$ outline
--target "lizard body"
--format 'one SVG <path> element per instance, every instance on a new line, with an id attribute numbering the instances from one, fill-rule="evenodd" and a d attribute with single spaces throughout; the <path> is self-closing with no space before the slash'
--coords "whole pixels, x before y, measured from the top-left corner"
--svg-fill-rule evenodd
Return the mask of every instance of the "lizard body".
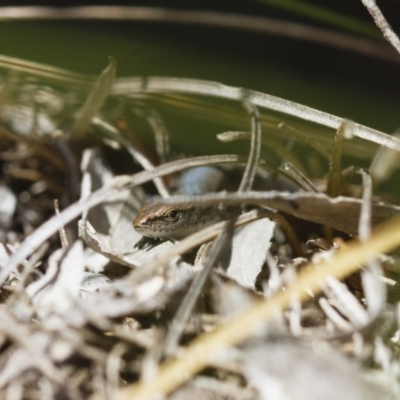
<path id="1" fill-rule="evenodd" d="M 155 204 L 147 204 L 140 209 L 134 221 L 134 227 L 137 232 L 147 237 L 178 240 L 191 234 L 199 230 L 228 218 L 229 214 L 228 210 L 224 207 L 178 206 L 170 206 Z"/>

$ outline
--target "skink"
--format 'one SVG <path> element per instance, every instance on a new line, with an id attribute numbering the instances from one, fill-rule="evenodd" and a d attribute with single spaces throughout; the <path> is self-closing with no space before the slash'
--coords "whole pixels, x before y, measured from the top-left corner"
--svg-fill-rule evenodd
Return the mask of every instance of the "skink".
<path id="1" fill-rule="evenodd" d="M 134 229 L 145 237 L 152 238 L 178 240 L 206 227 L 229 218 L 229 208 L 222 205 L 212 207 L 190 206 L 169 206 L 157 204 L 147 204 L 140 209 L 134 221 Z M 226 188 L 234 190 L 232 183 L 237 186 L 237 182 L 240 181 L 242 170 L 237 169 L 237 176 L 229 181 L 229 177 L 232 177 L 232 171 L 228 174 L 229 170 L 224 172 L 221 168 L 208 166 L 193 168 L 187 171 L 180 176 L 178 183 L 177 193 L 191 195 L 209 192 L 215 192 Z M 270 190 L 286 184 L 285 190 L 288 190 L 288 183 L 273 179 L 259 178 L 259 183 L 255 185 L 257 190 Z M 289 181 L 289 190 L 294 191 L 295 187 Z M 140 243 L 138 247 L 143 245 Z"/>

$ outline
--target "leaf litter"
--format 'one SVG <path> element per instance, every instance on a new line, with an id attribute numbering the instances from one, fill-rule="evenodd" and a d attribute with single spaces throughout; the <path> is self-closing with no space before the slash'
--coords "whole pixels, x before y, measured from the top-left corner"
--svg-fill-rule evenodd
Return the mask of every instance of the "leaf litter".
<path id="1" fill-rule="evenodd" d="M 386 231 L 375 233 L 375 226 L 386 222 L 388 232 L 399 209 L 397 197 L 379 188 L 398 175 L 398 139 L 364 126 L 268 95 L 213 83 L 172 78 L 135 78 L 114 79 L 116 63 L 112 60 L 95 84 L 77 84 L 78 76 L 52 71 L 50 82 L 42 75 L 27 85 L 24 79 L 35 74 L 29 62 L 20 70 L 7 69 L 16 74 L 12 81 L 3 81 L 0 142 L 3 177 L 0 187 L 1 278 L 0 341 L 0 394 L 1 398 L 148 399 L 166 395 L 171 398 L 282 399 L 309 399 L 336 398 L 340 386 L 342 399 L 375 398 L 397 398 L 399 390 L 398 342 L 399 259 L 396 252 L 388 253 L 400 245 L 398 238 L 385 245 L 376 244 Z M 170 101 L 175 92 L 191 96 L 192 112 L 208 106 L 232 129 L 217 138 L 227 141 L 243 138 L 241 154 L 184 155 L 173 147 L 175 122 L 169 115 L 176 104 Z M 134 245 L 142 239 L 131 225 L 140 207 L 149 201 L 158 205 L 206 207 L 211 206 L 229 211 L 229 219 L 205 228 L 179 241 L 150 241 L 140 249 Z M 360 169 L 346 151 L 356 136 L 363 139 L 367 149 L 381 147 L 369 171 L 346 175 L 348 166 Z M 312 133 L 315 127 L 306 120 L 336 129 L 336 139 L 330 130 L 320 142 Z M 314 177 L 307 163 L 308 150 L 323 166 L 321 176 Z M 230 115 L 238 115 L 237 102 L 248 128 L 230 121 Z M 154 147 L 141 140 L 140 134 L 154 137 Z M 209 134 L 210 143 L 216 142 L 217 129 Z M 276 160 L 270 154 L 276 148 L 281 158 Z M 389 147 L 391 164 L 383 156 Z M 340 268 L 327 268 L 339 259 Z M 54 210 L 54 198 L 58 199 L 59 209 Z M 284 159 L 292 150 L 295 158 Z M 55 98 L 56 109 L 49 107 Z"/>

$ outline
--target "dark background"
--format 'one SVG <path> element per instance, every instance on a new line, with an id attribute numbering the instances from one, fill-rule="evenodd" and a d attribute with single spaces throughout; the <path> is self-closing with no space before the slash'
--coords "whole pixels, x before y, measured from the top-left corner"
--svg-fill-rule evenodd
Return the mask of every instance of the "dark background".
<path id="1" fill-rule="evenodd" d="M 295 101 L 362 123 L 389 133 L 399 126 L 398 90 L 400 86 L 399 64 L 372 58 L 333 48 L 282 37 L 239 30 L 149 22 L 65 21 L 2 21 L 0 25 L 0 53 L 69 69 L 96 76 L 106 65 L 108 56 L 115 56 L 118 66 L 118 76 L 148 75 L 190 77 L 217 81 L 231 85 L 250 88 Z M 321 20 L 306 17 L 287 9 L 280 9 L 266 2 L 248 1 L 168 1 L 144 1 L 140 2 L 121 2 L 112 4 L 165 7 L 179 9 L 208 10 L 267 17 L 299 22 L 341 31 Z M 381 36 L 361 2 L 316 1 L 312 3 L 357 19 L 369 25 L 376 36 Z M 395 29 L 400 26 L 400 4 L 394 1 L 380 1 L 379 5 Z M 64 5 L 52 1 L 37 3 L 37 5 Z M 81 1 L 69 1 L 68 6 L 83 5 Z M 16 6 L 11 2 L 1 2 L 3 6 Z M 32 2 L 18 2 L 18 5 L 32 5 Z M 107 4 L 87 1 L 86 5 Z M 381 45 L 390 49 L 389 44 L 382 40 Z"/>

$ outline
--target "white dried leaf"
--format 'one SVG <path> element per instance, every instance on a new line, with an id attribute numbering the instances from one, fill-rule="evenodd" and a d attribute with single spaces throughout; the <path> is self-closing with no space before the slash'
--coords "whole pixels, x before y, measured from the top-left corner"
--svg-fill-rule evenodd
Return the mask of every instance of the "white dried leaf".
<path id="1" fill-rule="evenodd" d="M 139 302 L 145 302 L 159 293 L 163 287 L 165 283 L 165 279 L 163 277 L 159 276 L 155 276 L 155 277 L 139 286 L 136 291 L 136 295 Z"/>
<path id="2" fill-rule="evenodd" d="M 254 299 L 247 289 L 244 288 L 238 284 L 234 281 L 221 282 L 222 283 L 215 292 L 216 304 L 218 315 L 225 317 L 230 316 L 248 307 Z"/>
<path id="3" fill-rule="evenodd" d="M 254 288 L 257 277 L 261 271 L 266 259 L 273 235 L 276 224 L 271 220 L 264 218 L 253 222 L 237 230 L 234 235 L 232 245 L 232 251 L 231 260 L 227 270 L 227 275 L 245 287 Z"/>
<path id="4" fill-rule="evenodd" d="M 0 269 L 2 269 L 6 267 L 9 261 L 10 255 L 9 257 L 9 253 L 6 249 L 6 245 L 7 244 L 1 243 L 0 244 Z M 13 248 L 9 245 L 7 245 L 8 246 L 12 249 Z"/>
<path id="5" fill-rule="evenodd" d="M 98 274 L 94 273 L 86 272 L 81 283 L 80 287 L 80 291 L 81 297 L 85 298 L 89 295 L 96 292 L 100 292 L 105 287 L 109 286 L 112 282 L 108 277 L 102 274 Z"/>
<path id="6" fill-rule="evenodd" d="M 62 362 L 73 355 L 75 350 L 73 346 L 72 347 L 72 343 L 62 339 L 59 339 L 52 343 L 50 350 L 51 359 L 56 362 Z"/>
<path id="7" fill-rule="evenodd" d="M 331 300 L 331 302 L 340 312 L 343 315 L 347 318 L 354 328 L 361 328 L 366 326 L 370 322 L 370 318 L 367 312 L 357 299 L 350 291 L 347 286 L 336 279 L 332 277 L 327 277 L 326 280 L 327 287 L 324 291 Z"/>
<path id="8" fill-rule="evenodd" d="M 301 345 L 297 341 L 277 339 L 266 343 L 253 346 L 245 350 L 245 357 L 246 361 L 244 371 L 245 375 L 252 385 L 258 389 L 262 400 L 335 400 L 339 399 L 344 400 L 376 400 L 385 398 L 381 388 L 372 384 L 364 379 L 361 371 L 357 366 L 337 352 L 330 349 L 315 346 L 315 350 Z"/>
<path id="9" fill-rule="evenodd" d="M 154 271 L 148 271 L 145 269 L 136 269 L 130 279 L 123 279 L 115 281 L 99 296 L 90 296 L 84 299 L 82 306 L 91 309 L 95 306 L 97 314 L 104 318 L 116 318 L 137 313 L 143 314 L 163 308 L 174 294 L 185 286 L 197 271 L 191 265 L 181 262 L 175 266 L 163 271 L 156 275 Z"/>
<path id="10" fill-rule="evenodd" d="M 194 266 L 199 266 L 203 267 L 204 266 L 208 255 L 212 246 L 213 242 L 206 242 L 208 243 L 203 243 L 199 249 L 196 254 L 196 257 L 194 262 Z"/>
<path id="11" fill-rule="evenodd" d="M 88 171 L 90 164 L 91 160 L 94 156 L 93 151 L 92 149 L 86 149 L 83 153 L 82 155 L 81 166 L 82 177 L 81 182 L 81 186 L 80 197 L 81 201 L 89 196 L 92 191 L 92 180 L 91 175 Z"/>
<path id="12" fill-rule="evenodd" d="M 58 249 L 50 255 L 48 262 L 48 266 L 44 275 L 38 280 L 31 283 L 26 289 L 26 293 L 29 298 L 33 298 L 41 291 L 53 281 L 54 281 L 59 270 L 59 263 L 64 251 L 63 249 Z M 35 304 L 40 300 L 37 298 L 33 300 Z M 40 296 L 43 294 L 41 292 Z"/>
<path id="13" fill-rule="evenodd" d="M 112 248 L 111 242 L 112 238 L 108 235 L 104 235 L 97 232 L 94 229 L 88 221 L 80 220 L 79 223 L 79 235 L 91 249 L 101 254 L 110 260 L 123 265 L 133 268 L 137 268 L 151 261 L 152 258 L 163 253 L 164 251 L 174 245 L 170 242 L 164 242 L 157 246 L 155 246 L 149 249 L 140 249 L 134 248 L 135 238 L 137 242 L 142 236 L 135 232 L 134 231 L 131 238 L 128 234 L 129 240 L 133 239 L 129 247 L 129 251 L 123 252 L 119 252 Z"/>
<path id="14" fill-rule="evenodd" d="M 14 214 L 17 202 L 16 197 L 8 187 L 4 185 L 0 185 L 0 228 L 7 229 L 10 225 L 12 221 L 13 214 Z"/>
<path id="15" fill-rule="evenodd" d="M 135 243 L 143 237 L 133 228 L 133 221 L 136 215 L 136 207 L 129 201 L 132 197 L 132 193 L 128 191 L 126 200 L 122 203 L 118 213 L 115 213 L 114 217 L 109 216 L 110 224 L 110 229 L 109 233 L 110 237 L 110 245 L 114 252 L 121 254 L 131 252 Z M 111 212 L 106 209 L 109 214 Z"/>
<path id="16" fill-rule="evenodd" d="M 325 314 L 332 323 L 338 328 L 342 331 L 346 332 L 350 332 L 354 331 L 354 328 L 351 323 L 348 322 L 330 303 L 326 298 L 320 298 L 318 302 L 318 303 Z"/>
<path id="17" fill-rule="evenodd" d="M 35 296 L 34 301 L 38 308 L 39 313 L 45 314 L 52 311 L 55 311 L 61 314 L 74 307 L 74 301 L 79 297 L 80 291 L 80 286 L 83 279 L 83 275 L 85 266 L 85 262 L 82 241 L 76 241 L 61 261 L 58 272 L 55 276 L 56 280 L 53 284 L 46 287 Z M 57 258 L 61 257 L 59 254 Z"/>
<path id="18" fill-rule="evenodd" d="M 85 259 L 86 269 L 91 272 L 95 273 L 99 273 L 103 271 L 105 267 L 110 261 L 108 258 L 88 247 L 84 250 L 85 255 Z"/>
<path id="19" fill-rule="evenodd" d="M 367 306 L 367 310 L 371 320 L 375 319 L 382 311 L 385 306 L 387 294 L 386 286 L 383 280 L 383 274 L 380 266 L 377 261 L 372 261 L 362 272 L 361 276 L 362 280 L 362 284 L 365 298 Z"/>
<path id="20" fill-rule="evenodd" d="M 128 255 L 133 252 L 134 244 L 142 237 L 133 229 L 133 221 L 137 211 L 141 203 L 136 199 L 144 197 L 144 193 L 141 188 L 135 188 L 130 191 L 124 191 L 113 197 L 112 201 L 106 202 L 91 209 L 82 219 L 79 224 L 79 235 L 91 249 L 101 254 L 114 262 L 131 267 L 135 267 L 137 262 Z M 112 180 L 113 176 L 112 172 L 104 165 L 101 157 L 93 150 L 87 150 L 84 155 L 81 167 L 83 171 L 83 176 L 81 192 L 83 198 L 88 196 L 91 192 L 107 184 Z M 92 270 L 96 272 L 101 271 L 101 267 L 96 268 L 92 266 Z"/>
<path id="21" fill-rule="evenodd" d="M 19 104 L 15 104 L 2 107 L 1 118 L 8 122 L 13 131 L 22 136 L 28 136 L 33 133 L 37 135 L 51 135 L 57 128 L 53 120 L 45 113 L 39 112 L 32 106 L 26 106 Z"/>

